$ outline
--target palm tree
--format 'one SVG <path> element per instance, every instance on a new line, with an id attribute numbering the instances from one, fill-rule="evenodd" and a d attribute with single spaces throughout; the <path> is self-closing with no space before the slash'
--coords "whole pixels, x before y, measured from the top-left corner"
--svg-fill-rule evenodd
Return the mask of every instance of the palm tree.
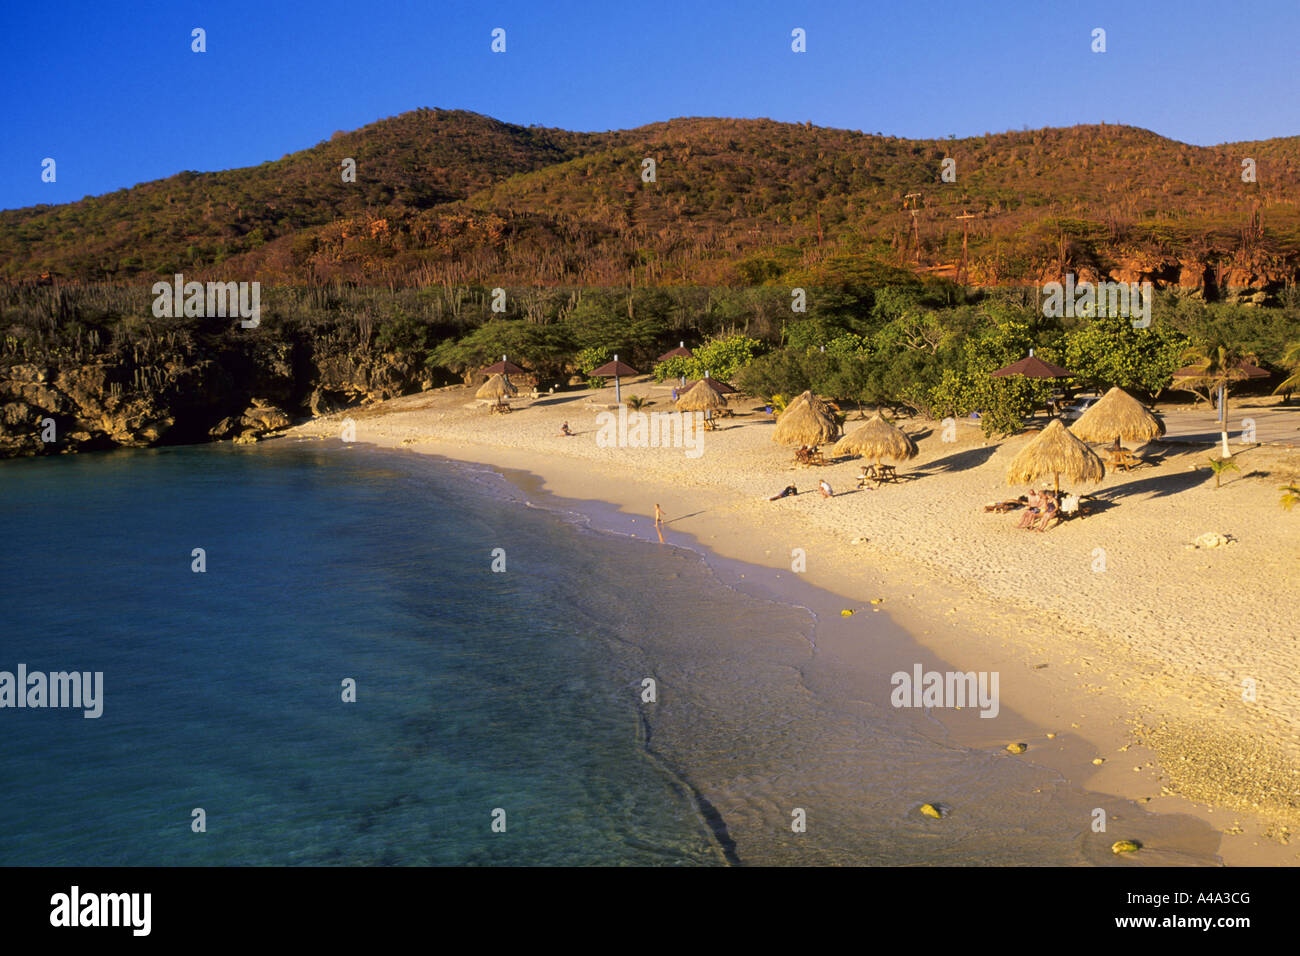
<path id="1" fill-rule="evenodd" d="M 1215 478 L 1215 487 L 1217 491 L 1220 486 L 1221 476 L 1223 472 L 1231 470 L 1240 471 L 1238 465 L 1231 458 L 1225 457 L 1220 459 L 1210 458 L 1209 461 L 1210 467 L 1214 474 Z"/>
<path id="2" fill-rule="evenodd" d="M 1212 403 L 1216 394 L 1218 399 L 1223 458 L 1229 458 L 1232 454 L 1228 444 L 1227 423 L 1227 400 L 1229 388 L 1247 376 L 1239 367 L 1249 358 L 1236 346 L 1217 334 L 1213 338 L 1203 344 L 1191 347 L 1184 352 L 1182 360 L 1197 368 L 1195 374 L 1181 376 L 1174 380 L 1174 387 L 1200 394 Z"/>
<path id="3" fill-rule="evenodd" d="M 627 404 L 633 411 L 637 411 L 650 404 L 650 400 L 646 397 L 634 395 L 629 395 Z"/>
<path id="4" fill-rule="evenodd" d="M 1300 390 L 1300 340 L 1288 344 L 1287 350 L 1282 359 L 1282 364 L 1291 370 L 1289 376 L 1275 388 L 1273 394 L 1283 394 L 1288 398 L 1293 391 Z"/>
<path id="5" fill-rule="evenodd" d="M 1294 481 L 1290 484 L 1280 488 L 1283 493 L 1280 503 L 1284 509 L 1289 511 L 1298 503 L 1300 503 L 1300 482 Z"/>

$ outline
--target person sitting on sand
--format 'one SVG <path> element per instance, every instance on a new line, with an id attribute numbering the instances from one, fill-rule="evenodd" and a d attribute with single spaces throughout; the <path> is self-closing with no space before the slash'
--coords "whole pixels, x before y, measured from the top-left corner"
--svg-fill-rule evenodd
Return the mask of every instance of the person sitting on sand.
<path id="1" fill-rule="evenodd" d="M 1059 517 L 1059 506 L 1055 494 L 1051 492 L 1044 492 L 1042 496 L 1042 516 L 1037 530 L 1041 532 L 1046 531 L 1048 525 Z"/>
<path id="2" fill-rule="evenodd" d="M 573 434 L 571 430 L 567 421 L 564 421 L 561 428 L 561 434 L 564 436 L 572 436 Z"/>
<path id="3" fill-rule="evenodd" d="M 770 501 L 778 500 L 787 496 L 796 495 L 798 494 L 795 485 L 789 485 L 776 495 L 768 499 Z"/>
<path id="4" fill-rule="evenodd" d="M 826 480 L 822 479 L 819 483 L 819 488 L 823 497 L 828 498 L 834 495 L 832 488 Z"/>
<path id="5" fill-rule="evenodd" d="M 1040 515 L 1040 493 L 1035 489 L 1031 489 L 1028 495 L 1027 507 L 1018 525 L 1019 528 L 1027 529 L 1031 528 Z"/>

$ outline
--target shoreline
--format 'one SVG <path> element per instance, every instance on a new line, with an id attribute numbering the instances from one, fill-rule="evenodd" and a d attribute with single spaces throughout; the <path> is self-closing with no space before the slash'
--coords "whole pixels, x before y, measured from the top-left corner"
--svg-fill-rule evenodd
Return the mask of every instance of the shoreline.
<path id="1" fill-rule="evenodd" d="M 756 506 L 752 498 L 729 487 L 684 479 L 674 482 L 659 469 L 595 459 L 581 437 L 520 441 L 492 441 L 500 431 L 483 423 L 486 413 L 465 414 L 464 391 L 453 389 L 441 394 L 412 396 L 354 411 L 357 441 L 388 448 L 428 453 L 535 476 L 532 485 L 619 531 L 654 541 L 653 507 L 660 503 L 668 518 L 666 541 L 685 535 L 718 571 L 718 559 L 760 566 L 792 578 L 787 556 L 795 545 L 807 548 L 807 570 L 799 578 L 863 613 L 885 613 L 924 648 L 961 671 L 1002 671 L 1002 705 L 1029 722 L 1030 761 L 1059 773 L 1073 786 L 1134 801 L 1157 814 L 1192 814 L 1224 835 L 1218 853 L 1228 865 L 1287 865 L 1300 860 L 1296 847 L 1287 844 L 1296 817 L 1233 791 L 1248 760 L 1265 772 L 1252 775 L 1258 789 L 1286 798 L 1286 757 L 1242 755 L 1249 741 L 1215 729 L 1199 732 L 1171 702 L 1169 687 L 1180 676 L 1161 672 L 1159 660 L 1133 643 L 1122 661 L 1097 653 L 1115 646 L 1062 614 L 1009 605 L 957 576 L 881 548 L 833 544 L 779 502 Z M 1006 733 L 944 719 L 945 727 L 962 746 L 1004 746 Z M 564 415 L 578 423 L 587 413 L 571 404 L 530 421 L 530 435 L 548 434 Z M 290 429 L 289 437 L 337 437 L 340 414 Z M 1123 692 L 1129 682 L 1143 692 L 1164 690 L 1144 703 Z M 807 507 L 812 496 L 800 495 L 796 502 Z M 875 500 L 895 490 L 887 485 Z M 1236 777 L 1224 779 L 1225 764 Z M 1093 755 L 1106 761 L 1093 767 Z M 782 477 L 763 479 L 774 486 Z"/>
<path id="2" fill-rule="evenodd" d="M 839 613 L 845 600 L 805 578 L 722 556 L 686 532 L 669 532 L 661 544 L 703 562 L 715 584 L 757 606 L 797 611 L 809 619 L 808 632 L 765 639 L 732 676 L 750 690 L 748 664 L 753 663 L 771 702 L 790 701 L 792 710 L 782 711 L 783 739 L 812 723 L 861 724 L 889 738 L 896 730 L 902 753 L 926 741 L 900 769 L 902 800 L 859 789 L 850 765 L 828 775 L 816 745 L 786 754 L 799 763 L 787 765 L 754 741 L 772 728 L 750 727 L 720 765 L 696 747 L 697 726 L 663 714 L 658 706 L 642 710 L 646 757 L 680 784 L 729 863 L 767 865 L 871 865 L 897 862 L 894 856 L 859 859 L 774 832 L 768 775 L 789 779 L 823 824 L 829 815 L 896 828 L 921 823 L 913 851 L 926 854 L 925 841 L 937 838 L 918 808 L 934 795 L 931 747 L 946 752 L 956 768 L 978 767 L 982 779 L 974 789 L 968 777 L 941 787 L 945 817 L 952 811 L 961 819 L 943 825 L 957 846 L 972 838 L 998 844 L 996 865 L 1218 866 L 1221 835 L 1206 823 L 1176 808 L 1153 814 L 1133 799 L 1088 788 L 1069 769 L 1085 764 L 1096 751 L 1077 732 L 1049 733 L 1003 704 L 994 721 L 982 720 L 976 707 L 895 710 L 889 727 L 869 715 L 894 668 L 901 664 L 943 672 L 948 665 L 886 616 L 861 614 L 846 622 Z M 552 494 L 541 476 L 533 472 L 438 454 L 436 463 L 493 475 L 487 494 L 512 505 L 551 512 L 592 532 L 654 547 L 658 537 L 646 529 L 653 523 L 599 499 L 575 499 Z M 729 705 L 740 704 L 708 684 L 709 657 L 735 653 L 714 641 L 691 642 L 692 648 L 709 649 L 699 662 L 691 658 L 692 686 L 684 692 L 660 670 L 678 671 L 682 649 L 649 633 L 615 638 L 637 648 L 667 694 L 694 701 L 727 725 L 734 723 Z M 1109 849 L 1116 837 L 1139 839 L 1145 851 L 1139 856 L 1118 858 Z M 878 738 L 857 737 L 838 741 L 864 759 L 877 748 Z M 1087 823 L 1098 808 L 1106 810 L 1110 831 L 1094 834 Z M 1007 740 L 1028 742 L 1033 758 L 1005 753 Z M 736 791 L 736 764 L 759 789 Z M 1022 813 L 1003 818 L 1003 803 L 977 796 L 1011 800 Z M 990 841 L 990 834 L 1020 829 L 1019 839 Z M 1030 842 L 1041 856 L 1018 856 L 1017 847 Z M 403 449 L 366 445 L 365 450 L 384 455 Z M 839 805 L 816 799 L 830 790 L 843 800 Z M 767 811 L 756 816 L 754 801 Z"/>

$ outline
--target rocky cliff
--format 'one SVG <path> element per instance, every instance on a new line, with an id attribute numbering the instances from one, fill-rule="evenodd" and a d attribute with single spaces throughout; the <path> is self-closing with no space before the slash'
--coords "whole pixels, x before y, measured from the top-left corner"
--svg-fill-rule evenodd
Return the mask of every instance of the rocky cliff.
<path id="1" fill-rule="evenodd" d="M 431 387 L 435 383 L 428 370 L 400 354 L 327 351 L 308 342 L 284 341 L 265 346 L 206 351 L 192 342 L 172 341 L 154 350 L 122 350 L 81 357 L 67 355 L 0 366 L 0 457 L 66 453 L 87 450 L 229 439 L 247 442 L 286 427 L 302 417 L 370 403 Z"/>

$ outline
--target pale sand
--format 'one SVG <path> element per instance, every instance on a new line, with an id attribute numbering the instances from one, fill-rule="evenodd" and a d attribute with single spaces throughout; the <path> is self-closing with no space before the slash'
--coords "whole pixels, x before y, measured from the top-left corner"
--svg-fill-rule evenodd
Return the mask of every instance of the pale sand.
<path id="1" fill-rule="evenodd" d="M 687 533 L 724 557 L 789 570 L 792 548 L 805 549 L 808 581 L 843 597 L 845 608 L 884 610 L 938 656 L 961 670 L 1002 670 L 1002 702 L 1044 730 L 1030 756 L 1088 789 L 1138 800 L 1154 811 L 1194 813 L 1225 835 L 1219 852 L 1230 865 L 1300 863 L 1300 842 L 1289 839 L 1300 820 L 1300 675 L 1295 672 L 1300 598 L 1300 513 L 1281 510 L 1277 487 L 1300 470 L 1300 451 L 1265 447 L 1239 450 L 1240 473 L 1227 473 L 1218 491 L 1204 466 L 1206 450 L 1163 446 L 1163 464 L 1108 476 L 1092 490 L 1118 497 L 1109 509 L 1040 534 L 1016 529 L 1019 514 L 984 514 L 982 505 L 1025 493 L 1005 484 L 1006 465 L 1032 435 L 987 443 L 977 429 L 961 422 L 955 442 L 945 443 L 935 422 L 900 421 L 919 441 L 920 455 L 898 469 L 921 477 L 873 490 L 854 491 L 860 460 L 807 469 L 793 465 L 793 449 L 772 443 L 770 418 L 744 413 L 703 436 L 703 455 L 692 460 L 680 448 L 598 448 L 596 414 L 614 400 L 612 388 L 517 401 L 512 415 L 492 415 L 464 388 L 418 394 L 316 420 L 288 433 L 338 439 L 344 418 L 354 420 L 357 441 L 533 472 L 558 496 L 614 503 L 629 514 L 650 517 L 657 502 L 668 516 L 668 534 Z M 623 390 L 655 399 L 647 411 L 670 411 L 668 389 L 641 381 Z M 1209 531 L 1231 535 L 1237 543 L 1211 550 L 1187 550 L 1194 538 Z M 1098 767 L 1062 738 L 1086 740 L 1106 763 Z M 814 493 L 818 479 L 826 478 L 838 494 L 831 500 Z M 799 487 L 799 497 L 766 501 L 788 483 Z M 1242 700 L 1245 679 L 1254 680 L 1256 702 Z M 732 407 L 745 413 L 759 403 L 741 398 Z M 576 434 L 568 439 L 558 433 L 565 419 Z M 1096 571 L 1098 548 L 1104 548 L 1105 571 Z"/>

